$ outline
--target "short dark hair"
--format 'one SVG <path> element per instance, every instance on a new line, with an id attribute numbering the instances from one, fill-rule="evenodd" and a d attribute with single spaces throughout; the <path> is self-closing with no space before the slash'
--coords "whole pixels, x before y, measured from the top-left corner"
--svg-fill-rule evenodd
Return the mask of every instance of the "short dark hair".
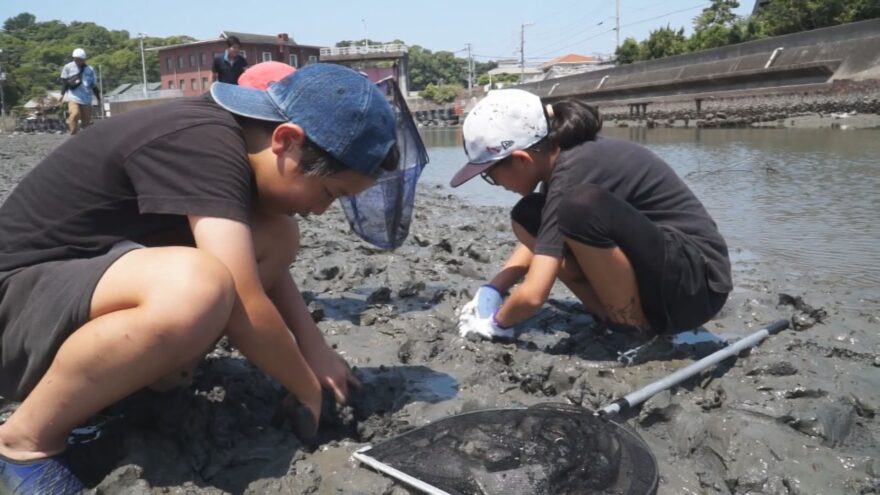
<path id="1" fill-rule="evenodd" d="M 226 43 L 228 47 L 231 47 L 235 45 L 241 46 L 241 43 L 238 37 L 233 35 L 231 35 L 226 38 Z"/>

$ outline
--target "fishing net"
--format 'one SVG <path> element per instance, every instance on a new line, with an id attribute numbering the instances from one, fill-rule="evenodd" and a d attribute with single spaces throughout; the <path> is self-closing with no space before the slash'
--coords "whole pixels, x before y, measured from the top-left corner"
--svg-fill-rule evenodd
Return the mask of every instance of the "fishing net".
<path id="1" fill-rule="evenodd" d="M 353 231 L 364 240 L 383 249 L 393 249 L 399 247 L 408 236 L 417 182 L 423 169 L 428 162 L 427 152 L 409 110 L 396 82 L 392 77 L 378 82 L 377 86 L 386 94 L 394 110 L 397 128 L 397 142 L 400 153 L 399 167 L 393 171 L 383 171 L 372 186 L 356 196 L 340 198 L 340 201 L 348 221 Z"/>
<path id="2" fill-rule="evenodd" d="M 486 410 L 462 414 L 435 422 L 383 442 L 365 451 L 365 455 L 445 492 L 456 495 L 485 494 L 614 494 L 639 495 L 656 493 L 658 479 L 656 460 L 644 441 L 633 431 L 622 425 L 579 407 L 565 404 L 544 404 L 527 408 Z"/>

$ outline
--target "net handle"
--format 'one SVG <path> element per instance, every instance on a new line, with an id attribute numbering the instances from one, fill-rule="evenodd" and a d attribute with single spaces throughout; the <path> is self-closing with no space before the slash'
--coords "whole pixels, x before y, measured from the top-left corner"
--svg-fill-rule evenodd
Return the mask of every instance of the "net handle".
<path id="1" fill-rule="evenodd" d="M 376 470 L 401 481 L 429 495 L 451 495 L 449 493 L 409 475 L 382 462 L 366 454 L 366 452 L 372 449 L 372 446 L 366 446 L 354 452 L 351 456 L 360 462 L 369 466 Z"/>
<path id="2" fill-rule="evenodd" d="M 622 413 L 640 404 L 660 392 L 680 383 L 685 380 L 729 357 L 733 356 L 760 343 L 770 335 L 774 335 L 790 327 L 788 320 L 777 320 L 771 324 L 699 360 L 618 400 L 600 409 L 597 413 L 601 415 L 614 415 Z"/>

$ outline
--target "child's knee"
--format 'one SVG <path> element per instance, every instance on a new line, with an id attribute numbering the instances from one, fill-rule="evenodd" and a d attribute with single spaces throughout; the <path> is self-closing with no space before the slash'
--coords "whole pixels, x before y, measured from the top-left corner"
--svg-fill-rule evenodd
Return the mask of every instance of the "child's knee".
<path id="1" fill-rule="evenodd" d="M 228 268 L 214 256 L 196 249 L 183 248 L 173 256 L 169 263 L 168 270 L 175 275 L 168 280 L 166 286 L 158 288 L 158 298 L 174 305 L 175 318 L 185 326 L 188 324 L 213 327 L 220 325 L 221 331 L 231 313 L 235 298 L 235 286 L 233 278 Z"/>

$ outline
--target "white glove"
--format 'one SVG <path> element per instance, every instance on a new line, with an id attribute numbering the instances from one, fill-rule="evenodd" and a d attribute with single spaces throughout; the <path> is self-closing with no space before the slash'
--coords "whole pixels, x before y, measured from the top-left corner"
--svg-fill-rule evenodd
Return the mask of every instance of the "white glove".
<path id="1" fill-rule="evenodd" d="M 464 305 L 459 312 L 460 318 L 468 314 L 481 318 L 491 317 L 494 313 L 501 305 L 503 301 L 502 297 L 499 291 L 491 285 L 486 284 L 480 287 L 477 291 L 473 299 Z"/>
<path id="2" fill-rule="evenodd" d="M 468 334 L 475 333 L 480 336 L 487 339 L 497 338 L 504 339 L 513 339 L 514 335 L 512 328 L 504 328 L 498 325 L 494 313 L 486 318 L 480 318 L 474 314 L 470 313 L 466 313 L 461 316 L 459 323 L 459 332 L 462 337 L 467 337 Z"/>

